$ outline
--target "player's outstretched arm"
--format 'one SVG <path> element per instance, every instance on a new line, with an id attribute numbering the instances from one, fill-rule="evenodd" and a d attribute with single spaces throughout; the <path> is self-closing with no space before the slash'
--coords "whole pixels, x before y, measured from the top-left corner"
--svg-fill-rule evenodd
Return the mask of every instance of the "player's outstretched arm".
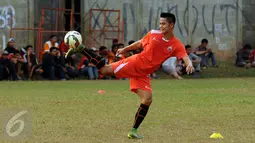
<path id="1" fill-rule="evenodd" d="M 182 58 L 185 64 L 186 68 L 186 70 L 187 74 L 190 74 L 194 72 L 194 68 L 191 60 L 190 60 L 188 55 L 186 55 L 186 56 Z"/>
<path id="2" fill-rule="evenodd" d="M 117 52 L 116 55 L 123 54 L 128 51 L 136 50 L 142 47 L 142 43 L 140 39 L 139 41 L 137 41 L 130 45 L 124 48 L 120 49 L 119 48 Z"/>

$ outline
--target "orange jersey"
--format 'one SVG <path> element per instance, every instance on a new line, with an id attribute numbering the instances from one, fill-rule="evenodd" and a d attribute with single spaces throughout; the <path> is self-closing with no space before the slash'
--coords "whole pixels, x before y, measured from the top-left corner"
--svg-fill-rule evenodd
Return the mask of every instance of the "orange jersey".
<path id="1" fill-rule="evenodd" d="M 143 51 L 139 54 L 135 55 L 135 57 L 137 65 L 136 67 L 140 67 L 140 71 L 144 74 L 150 74 L 152 73 L 159 68 L 162 63 L 170 57 L 176 57 L 180 59 L 187 55 L 184 45 L 180 42 L 180 40 L 175 37 L 171 38 L 169 41 L 165 40 L 164 41 L 163 35 L 160 31 L 156 30 L 151 30 L 146 36 L 142 38 L 141 42 L 142 42 Z"/>
<path id="2" fill-rule="evenodd" d="M 187 55 L 186 51 L 183 44 L 175 37 L 172 38 L 168 41 L 163 39 L 163 35 L 160 31 L 154 30 L 152 30 L 141 40 L 144 50 L 139 54 L 134 55 L 125 59 L 112 63 L 111 65 L 116 77 L 119 78 L 130 78 L 130 87 L 131 91 L 136 92 L 138 88 L 139 89 L 145 90 L 151 92 L 152 92 L 152 90 L 150 82 L 148 75 L 152 73 L 159 68 L 162 63 L 170 57 L 177 57 L 178 59 L 182 58 Z"/>

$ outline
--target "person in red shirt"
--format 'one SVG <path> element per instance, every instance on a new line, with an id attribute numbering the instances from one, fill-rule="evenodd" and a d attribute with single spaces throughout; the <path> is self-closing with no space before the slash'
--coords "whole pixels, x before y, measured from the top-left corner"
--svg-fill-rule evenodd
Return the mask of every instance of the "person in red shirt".
<path id="1" fill-rule="evenodd" d="M 81 51 L 85 55 L 87 55 L 88 59 L 97 66 L 101 73 L 106 76 L 115 76 L 118 78 L 130 78 L 130 90 L 137 94 L 140 98 L 141 102 L 140 106 L 136 114 L 134 124 L 132 130 L 128 134 L 128 138 L 144 138 L 138 134 L 137 130 L 140 125 L 145 117 L 152 102 L 152 87 L 151 87 L 149 75 L 159 68 L 164 61 L 170 57 L 176 57 L 183 60 L 186 66 L 186 70 L 188 74 L 193 72 L 194 70 L 192 63 L 187 54 L 184 45 L 175 37 L 173 32 L 176 20 L 175 15 L 170 13 L 161 13 L 160 18 L 160 30 L 152 30 L 145 36 L 140 40 L 128 46 L 117 51 L 117 55 L 122 54 L 128 51 L 138 50 L 141 46 L 144 50 L 140 53 L 114 63 L 108 65 L 104 65 L 104 59 L 89 51 L 83 44 L 76 48 L 76 49 Z"/>
<path id="2" fill-rule="evenodd" d="M 60 44 L 59 46 L 60 52 L 64 55 L 68 52 L 69 48 L 64 42 L 64 39 Z"/>
<path id="3" fill-rule="evenodd" d="M 251 64 L 252 67 L 255 67 L 255 49 L 253 50 L 252 51 L 249 57 Z"/>

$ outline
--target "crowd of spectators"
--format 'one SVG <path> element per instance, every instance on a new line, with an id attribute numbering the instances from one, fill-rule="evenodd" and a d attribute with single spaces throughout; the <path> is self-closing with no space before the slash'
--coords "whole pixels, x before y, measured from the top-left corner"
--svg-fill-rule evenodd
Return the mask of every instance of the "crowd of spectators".
<path id="1" fill-rule="evenodd" d="M 65 80 L 72 79 L 83 78 L 91 80 L 102 79 L 116 79 L 116 77 L 103 77 L 99 72 L 96 66 L 89 62 L 86 56 L 76 53 L 75 53 L 66 59 L 64 57 L 68 50 L 68 46 L 64 44 L 62 39 L 58 44 L 58 38 L 55 34 L 49 37 L 49 40 L 44 43 L 42 51 L 38 58 L 34 53 L 34 49 L 32 45 L 28 45 L 24 48 L 20 49 L 15 48 L 15 39 L 11 37 L 8 41 L 7 48 L 3 50 L 0 48 L 0 80 Z M 91 50 L 96 53 L 101 55 L 101 56 L 105 57 L 107 64 L 118 61 L 122 59 L 126 58 L 134 54 L 141 52 L 141 49 L 134 51 L 129 52 L 124 55 L 120 55 L 116 56 L 116 53 L 119 48 L 124 48 L 125 44 L 119 43 L 117 39 L 114 39 L 111 49 L 106 48 L 108 47 L 102 46 L 99 48 L 92 47 Z M 129 44 L 135 43 L 134 41 L 130 41 Z M 154 73 L 152 77 L 156 78 Z M 126 80 L 125 78 L 121 80 Z"/>
<path id="2" fill-rule="evenodd" d="M 201 44 L 193 50 L 191 46 L 192 45 L 186 45 L 185 48 L 188 55 L 195 69 L 195 72 L 191 75 L 195 77 L 200 77 L 201 68 L 203 70 L 206 70 L 210 65 L 213 67 L 218 67 L 215 56 L 214 51 L 213 53 L 212 49 L 208 48 L 208 43 L 209 43 L 207 39 L 202 39 Z M 167 74 L 174 77 L 176 79 L 182 79 L 182 77 L 181 76 L 186 74 L 184 63 L 181 59 L 177 59 L 176 57 L 172 57 L 168 59 L 162 64 L 162 71 Z M 210 59 L 212 63 L 211 64 L 209 63 Z"/>
<path id="3" fill-rule="evenodd" d="M 255 67 L 255 49 L 253 50 L 252 51 L 252 46 L 249 44 L 245 44 L 247 45 L 244 45 L 242 49 L 240 49 L 236 54 L 236 58 L 237 56 L 235 64 L 237 67 L 244 67 L 246 68 Z"/>
<path id="4" fill-rule="evenodd" d="M 45 43 L 41 54 L 38 58 L 34 53 L 34 49 L 32 45 L 29 45 L 19 50 L 15 47 L 15 38 L 9 38 L 7 46 L 4 50 L 0 49 L 0 80 L 64 80 L 82 78 L 91 80 L 104 79 L 116 79 L 116 77 L 105 77 L 101 75 L 96 66 L 88 61 L 87 57 L 78 53 L 75 53 L 66 59 L 64 57 L 68 50 L 68 46 L 64 44 L 63 40 L 58 43 L 58 38 L 56 35 L 52 35 Z M 195 69 L 193 76 L 199 76 L 201 71 L 206 70 L 210 65 L 213 67 L 218 67 L 215 57 L 215 55 L 212 49 L 208 48 L 208 39 L 202 39 L 201 44 L 193 49 L 190 44 L 185 46 L 186 51 Z M 104 46 L 98 48 L 92 47 L 91 50 L 96 53 L 105 58 L 107 64 L 109 64 L 126 58 L 133 55 L 141 52 L 143 48 L 133 51 L 126 52 L 124 55 L 116 55 L 117 49 L 126 47 L 123 43 L 119 43 L 117 39 L 113 39 L 111 49 Z M 175 57 L 171 57 L 164 62 L 159 70 L 177 79 L 182 79 L 182 75 L 186 74 L 184 64 L 182 60 Z M 251 45 L 247 44 L 236 53 L 237 58 L 236 59 L 235 65 L 239 67 L 255 67 L 255 50 L 252 50 Z M 152 73 L 150 78 L 159 78 L 156 73 Z M 128 44 L 130 45 L 136 41 L 129 41 Z M 118 79 L 122 81 L 127 79 Z M 39 64 L 38 59 L 41 61 Z"/>

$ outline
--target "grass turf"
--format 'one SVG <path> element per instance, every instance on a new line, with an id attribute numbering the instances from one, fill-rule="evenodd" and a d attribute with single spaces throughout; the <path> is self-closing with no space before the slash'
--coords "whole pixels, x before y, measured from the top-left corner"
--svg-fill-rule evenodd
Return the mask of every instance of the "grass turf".
<path id="1" fill-rule="evenodd" d="M 128 142 L 158 142 L 191 143 L 215 143 L 222 142 L 226 143 L 235 142 L 246 143 L 255 142 L 255 93 L 254 82 L 255 78 L 218 79 L 207 79 L 185 80 L 180 81 L 172 80 L 153 80 L 153 102 L 145 120 L 140 126 L 139 132 L 146 137 L 141 140 L 131 140 L 127 138 L 127 133 L 131 129 L 135 114 L 140 103 L 136 95 L 129 91 L 129 81 L 77 81 L 55 82 L 1 82 L 0 87 L 0 110 L 13 109 L 24 109 L 29 111 L 32 116 L 32 133 L 26 142 L 83 142 L 93 143 L 100 142 L 109 142 L 113 143 Z M 208 138 L 215 131 L 221 133 L 225 138 L 221 140 Z M 107 92 L 101 96 L 96 92 L 102 88 Z M 0 139 L 3 142 L 9 142 L 3 139 Z"/>

